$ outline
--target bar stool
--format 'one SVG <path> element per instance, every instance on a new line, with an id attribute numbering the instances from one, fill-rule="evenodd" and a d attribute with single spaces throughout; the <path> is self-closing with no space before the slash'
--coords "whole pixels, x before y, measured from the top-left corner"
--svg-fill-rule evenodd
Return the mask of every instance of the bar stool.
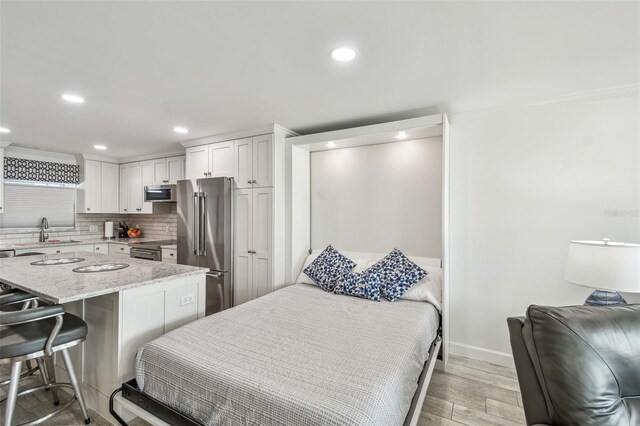
<path id="1" fill-rule="evenodd" d="M 77 400 L 81 408 L 86 424 L 90 423 L 80 385 L 78 381 L 69 355 L 68 348 L 80 344 L 86 339 L 87 325 L 82 319 L 74 315 L 66 313 L 62 305 L 54 305 L 16 311 L 0 311 L 0 364 L 12 364 L 9 388 L 7 394 L 5 417 L 4 425 L 13 426 L 13 419 L 17 398 L 21 396 L 44 390 L 48 387 L 62 387 L 73 388 L 74 396 L 70 401 L 49 414 L 23 425 L 24 426 L 38 424 L 51 418 L 68 407 Z M 23 361 L 45 357 L 51 358 L 55 352 L 61 352 L 71 383 L 58 383 L 49 377 L 46 384 L 18 392 Z"/>
<path id="2" fill-rule="evenodd" d="M 38 307 L 38 297 L 29 293 L 14 289 L 3 291 L 0 295 L 0 311 L 15 311 Z M 21 374 L 20 379 L 31 376 L 40 371 L 44 385 L 48 385 L 51 381 L 55 382 L 55 368 L 51 357 L 36 358 L 37 367 L 32 366 L 31 360 L 26 360 L 27 371 Z M 56 389 L 48 386 L 46 390 L 52 390 L 52 394 L 54 406 L 59 405 L 59 400 Z M 8 385 L 11 379 L 7 379 L 0 382 L 0 387 Z M 0 399 L 0 403 L 4 403 L 7 398 Z"/>

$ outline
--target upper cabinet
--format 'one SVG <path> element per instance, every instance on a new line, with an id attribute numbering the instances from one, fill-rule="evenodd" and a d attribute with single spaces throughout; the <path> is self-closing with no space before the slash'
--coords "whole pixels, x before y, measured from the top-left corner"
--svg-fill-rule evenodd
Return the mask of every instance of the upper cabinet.
<path id="1" fill-rule="evenodd" d="M 124 164 L 120 165 L 120 190 L 121 194 L 120 201 L 120 212 L 125 213 L 153 213 L 153 204 L 150 202 L 144 202 L 144 187 L 171 184 L 175 184 L 179 180 L 184 179 L 184 174 L 185 156 L 171 157 Z"/>
<path id="2" fill-rule="evenodd" d="M 100 182 L 101 184 L 99 193 L 101 197 L 101 209 L 103 213 L 113 213 L 118 212 L 119 200 L 119 167 L 117 164 L 109 163 L 101 163 L 100 168 Z"/>
<path id="3" fill-rule="evenodd" d="M 165 159 L 166 163 L 166 180 L 162 183 L 171 184 L 176 184 L 178 180 L 185 179 L 185 156 L 178 156 L 176 157 L 170 157 Z"/>
<path id="4" fill-rule="evenodd" d="M 209 172 L 209 145 L 204 145 L 202 146 L 198 146 L 186 149 L 186 170 L 185 177 L 188 179 L 193 179 L 207 177 Z"/>
<path id="5" fill-rule="evenodd" d="M 118 213 L 119 185 L 119 178 L 118 165 L 113 163 L 91 160 L 79 156 L 78 160 L 80 167 L 80 183 L 77 189 L 77 198 L 76 211 L 79 213 Z"/>
<path id="6" fill-rule="evenodd" d="M 227 141 L 187 148 L 186 153 L 186 178 L 193 179 L 209 177 L 232 177 L 234 169 L 233 165 L 234 141 Z"/>
<path id="7" fill-rule="evenodd" d="M 233 175 L 236 182 L 236 187 L 241 188 L 274 187 L 273 174 L 274 155 L 273 152 L 273 134 L 268 134 L 251 138 L 247 138 L 234 141 L 234 155 L 233 159 L 234 167 L 234 171 Z"/>

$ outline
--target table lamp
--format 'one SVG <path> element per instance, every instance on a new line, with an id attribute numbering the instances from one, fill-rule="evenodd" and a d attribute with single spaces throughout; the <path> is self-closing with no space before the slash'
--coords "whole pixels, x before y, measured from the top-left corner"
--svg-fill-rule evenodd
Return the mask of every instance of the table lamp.
<path id="1" fill-rule="evenodd" d="M 599 306 L 606 305 L 626 304 L 626 300 L 617 292 L 640 293 L 640 244 L 612 242 L 607 238 L 602 241 L 570 241 L 568 259 L 565 274 L 565 280 L 573 284 L 596 289 L 585 301 L 585 305 Z"/>

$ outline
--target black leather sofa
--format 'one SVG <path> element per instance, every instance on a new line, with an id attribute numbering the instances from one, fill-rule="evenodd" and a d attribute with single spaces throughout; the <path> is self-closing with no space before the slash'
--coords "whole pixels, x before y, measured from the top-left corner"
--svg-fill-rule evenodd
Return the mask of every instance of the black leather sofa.
<path id="1" fill-rule="evenodd" d="M 640 304 L 602 307 L 588 306 L 554 307 L 530 306 L 525 317 L 511 317 L 507 321 L 527 425 L 587 425 L 640 426 Z"/>

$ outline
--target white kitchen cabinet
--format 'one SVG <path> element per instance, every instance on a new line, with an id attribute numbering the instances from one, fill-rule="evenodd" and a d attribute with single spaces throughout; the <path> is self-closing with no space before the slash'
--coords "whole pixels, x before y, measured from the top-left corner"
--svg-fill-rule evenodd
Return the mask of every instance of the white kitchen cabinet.
<path id="1" fill-rule="evenodd" d="M 78 213 L 101 213 L 101 164 L 99 161 L 89 160 L 85 160 L 84 164 L 80 165 L 80 183 L 78 189 L 79 194 L 78 199 Z"/>
<path id="2" fill-rule="evenodd" d="M 234 141 L 228 141 L 192 147 L 186 150 L 186 178 L 191 179 L 210 177 L 232 177 L 234 174 Z"/>
<path id="3" fill-rule="evenodd" d="M 101 198 L 101 213 L 117 213 L 119 210 L 119 166 L 116 164 L 104 162 L 100 164 L 100 171 L 101 175 L 100 180 L 100 189 L 98 193 Z"/>
<path id="4" fill-rule="evenodd" d="M 166 158 L 166 182 L 163 183 L 176 184 L 178 180 L 181 180 L 185 178 L 185 156 L 178 156 L 176 157 L 172 157 Z"/>
<path id="5" fill-rule="evenodd" d="M 144 187 L 157 185 L 156 180 L 155 174 L 157 161 L 155 159 L 150 161 L 145 161 L 140 163 L 141 179 L 141 183 L 142 191 L 144 191 Z M 153 213 L 153 204 L 150 202 L 144 202 L 143 200 L 141 213 Z"/>
<path id="6" fill-rule="evenodd" d="M 130 248 L 127 244 L 111 243 L 108 246 L 108 253 L 111 254 L 122 254 L 128 256 L 130 255 Z"/>
<path id="7" fill-rule="evenodd" d="M 209 145 L 202 145 L 189 148 L 186 149 L 186 166 L 185 177 L 188 179 L 195 179 L 205 177 L 207 177 L 209 172 Z"/>
<path id="8" fill-rule="evenodd" d="M 139 162 L 127 164 L 128 170 L 128 181 L 127 213 L 141 213 L 143 208 L 143 189 L 141 171 L 141 166 Z"/>
<path id="9" fill-rule="evenodd" d="M 234 144 L 232 140 L 227 142 L 221 142 L 209 145 L 209 164 L 208 177 L 233 177 L 233 158 Z"/>
<path id="10" fill-rule="evenodd" d="M 253 149 L 252 138 L 245 138 L 234 141 L 234 170 L 233 174 L 236 186 L 236 188 L 240 189 L 253 187 Z"/>
<path id="11" fill-rule="evenodd" d="M 234 305 L 240 304 L 271 292 L 273 288 L 272 283 L 273 275 L 272 271 L 273 235 L 273 190 L 269 188 L 258 188 L 256 189 L 239 189 L 234 191 L 235 199 L 235 247 L 236 253 L 234 265 L 235 269 L 234 292 Z"/>
<path id="12" fill-rule="evenodd" d="M 128 213 L 129 199 L 129 165 L 124 164 L 119 166 L 119 210 L 118 208 L 119 213 Z"/>
<path id="13" fill-rule="evenodd" d="M 95 253 L 108 254 L 109 252 L 109 244 L 107 243 L 95 243 L 93 248 L 93 252 Z"/>
<path id="14" fill-rule="evenodd" d="M 119 213 L 119 194 L 120 190 L 119 185 L 120 178 L 119 167 L 117 164 L 88 158 L 83 155 L 76 156 L 80 171 L 80 182 L 77 188 L 76 195 L 76 213 Z"/>
<path id="15" fill-rule="evenodd" d="M 19 249 L 15 250 L 15 255 L 27 253 L 57 254 L 64 253 L 69 253 L 81 251 L 94 252 L 94 244 L 65 245 L 59 245 L 52 244 L 51 246 L 25 249 Z"/>
<path id="16" fill-rule="evenodd" d="M 234 178 L 236 182 L 236 188 L 274 187 L 273 176 L 273 165 L 274 161 L 273 146 L 273 135 L 268 134 L 251 138 L 247 138 L 234 141 Z"/>
<path id="17" fill-rule="evenodd" d="M 162 262 L 171 263 L 177 263 L 177 250 L 175 249 L 162 248 L 161 253 L 162 257 L 161 258 Z"/>

